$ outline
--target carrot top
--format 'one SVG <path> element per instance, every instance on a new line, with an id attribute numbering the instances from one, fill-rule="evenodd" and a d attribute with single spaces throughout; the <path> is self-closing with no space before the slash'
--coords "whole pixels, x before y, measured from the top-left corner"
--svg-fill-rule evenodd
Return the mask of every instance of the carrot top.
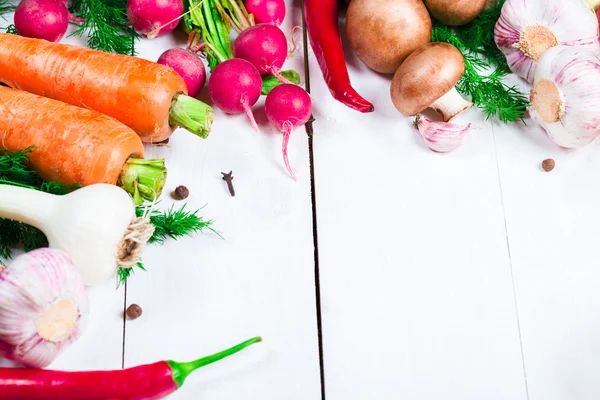
<path id="1" fill-rule="evenodd" d="M 174 97 L 171 106 L 169 113 L 169 121 L 171 125 L 181 127 L 198 136 L 205 138 L 209 136 L 213 120 L 213 111 L 211 107 L 203 102 L 187 95 L 180 93 Z"/>

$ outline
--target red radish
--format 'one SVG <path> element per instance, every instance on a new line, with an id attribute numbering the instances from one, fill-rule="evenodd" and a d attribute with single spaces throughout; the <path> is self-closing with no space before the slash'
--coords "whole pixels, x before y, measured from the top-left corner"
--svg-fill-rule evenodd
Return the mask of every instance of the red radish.
<path id="1" fill-rule="evenodd" d="M 196 54 L 189 50 L 180 48 L 175 48 L 164 51 L 157 60 L 157 63 L 168 66 L 177 72 L 182 77 L 186 84 L 188 91 L 188 95 L 195 98 L 204 86 L 206 79 L 206 72 L 205 67 L 201 59 Z"/>
<path id="2" fill-rule="evenodd" d="M 305 90 L 298 86 L 293 84 L 283 84 L 274 88 L 267 96 L 265 102 L 265 111 L 268 119 L 283 135 L 282 153 L 286 167 L 288 171 L 294 180 L 296 179 L 289 162 L 287 151 L 290 136 L 293 129 L 303 125 L 309 120 L 312 112 L 312 103 L 309 95 Z"/>
<path id="3" fill-rule="evenodd" d="M 243 31 L 234 41 L 233 49 L 235 56 L 249 61 L 258 69 L 261 75 L 265 75 L 272 74 L 285 83 L 292 84 L 291 82 L 282 76 L 279 71 L 286 59 L 288 50 L 286 36 L 277 26 L 269 24 L 257 24 Z"/>
<path id="4" fill-rule="evenodd" d="M 209 94 L 215 105 L 224 112 L 230 114 L 239 114 L 245 112 L 252 126 L 258 132 L 258 127 L 252 113 L 251 108 L 257 101 L 261 95 L 262 87 L 262 80 L 259 72 L 251 63 L 245 60 L 237 58 L 234 58 L 220 63 L 212 72 L 208 84 L 208 88 Z"/>
<path id="5" fill-rule="evenodd" d="M 70 15 L 63 1 L 59 0 L 24 0 L 20 2 L 15 11 L 14 18 L 14 24 L 17 31 L 21 36 L 32 38 L 43 39 L 48 41 L 57 42 L 63 38 L 67 30 L 69 22 Z"/>
<path id="6" fill-rule="evenodd" d="M 129 22 L 136 31 L 151 39 L 163 35 L 172 31 L 177 27 L 184 11 L 183 0 L 128 0 L 126 8 Z"/>
<path id="7" fill-rule="evenodd" d="M 254 16 L 254 19 L 257 24 L 266 23 L 273 24 L 277 26 L 281 25 L 286 15 L 286 8 L 284 0 L 245 0 L 246 11 Z"/>

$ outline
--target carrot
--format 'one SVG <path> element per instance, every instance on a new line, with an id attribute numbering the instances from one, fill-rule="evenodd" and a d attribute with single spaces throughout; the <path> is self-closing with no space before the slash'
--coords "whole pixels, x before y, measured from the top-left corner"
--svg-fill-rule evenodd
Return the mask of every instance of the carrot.
<path id="1" fill-rule="evenodd" d="M 158 142 L 167 139 L 178 125 L 205 139 L 209 134 L 213 118 L 212 108 L 201 101 L 188 96 L 185 82 L 175 71 L 166 66 L 136 57 L 109 53 L 71 45 L 56 43 L 9 34 L 0 34 L 0 82 L 17 89 L 62 101 L 69 104 L 94 110 L 114 118 L 134 130 L 144 142 Z"/>
<path id="2" fill-rule="evenodd" d="M 73 106 L 62 102 L 18 90 L 0 86 L 0 150 L 15 152 L 33 147 L 32 153 L 28 154 L 31 166 L 43 180 L 56 181 L 66 185 L 80 185 L 85 186 L 98 183 L 106 183 L 120 186 L 133 196 L 136 204 L 141 204 L 143 198 L 152 200 L 160 195 L 166 178 L 166 172 L 163 159 L 143 159 L 144 149 L 142 141 L 134 131 L 114 119 L 95 111 Z"/>

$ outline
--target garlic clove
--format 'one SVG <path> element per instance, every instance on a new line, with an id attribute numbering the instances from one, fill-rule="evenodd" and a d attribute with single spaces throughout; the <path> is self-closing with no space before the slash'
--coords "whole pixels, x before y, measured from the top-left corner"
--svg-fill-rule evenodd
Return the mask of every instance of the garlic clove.
<path id="1" fill-rule="evenodd" d="M 68 346 L 79 338 L 85 329 L 89 307 L 89 302 L 81 276 L 68 255 L 60 250 L 43 248 L 15 257 L 0 273 L 0 355 L 29 367 L 44 368 L 56 359 Z"/>
<path id="2" fill-rule="evenodd" d="M 582 48 L 560 46 L 548 50 L 540 59 L 536 72 L 533 87 L 530 93 L 530 114 L 533 120 L 541 126 L 555 143 L 564 148 L 576 148 L 588 145 L 600 135 L 600 56 Z"/>
<path id="3" fill-rule="evenodd" d="M 575 46 L 597 51 L 600 49 L 598 38 L 598 22 L 584 1 L 578 0 L 573 1 L 557 0 L 507 0 L 502 9 L 501 14 L 494 31 L 495 41 L 499 49 L 505 54 L 509 67 L 514 73 L 532 83 L 535 78 L 535 71 L 539 60 L 546 51 L 557 46 Z"/>
<path id="4" fill-rule="evenodd" d="M 466 125 L 462 125 L 446 122 L 435 122 L 417 114 L 414 124 L 418 129 L 426 144 L 432 151 L 443 153 L 454 151 L 463 144 L 465 138 L 471 127 L 470 123 Z"/>

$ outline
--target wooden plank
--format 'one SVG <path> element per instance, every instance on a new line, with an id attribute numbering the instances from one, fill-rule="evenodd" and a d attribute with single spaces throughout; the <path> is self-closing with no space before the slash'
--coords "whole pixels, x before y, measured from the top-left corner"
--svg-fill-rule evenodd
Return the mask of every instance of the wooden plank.
<path id="1" fill-rule="evenodd" d="M 600 311 L 600 297 L 598 293 L 600 278 L 597 243 L 600 238 L 600 216 L 597 211 L 600 198 L 597 181 L 597 173 L 600 169 L 600 148 L 597 142 L 585 148 L 571 151 L 561 149 L 552 143 L 543 130 L 527 117 L 527 128 L 518 125 L 494 127 L 498 153 L 512 263 L 514 273 L 529 393 L 532 400 L 597 399 L 600 395 L 600 385 L 594 372 L 600 368 L 600 349 L 597 338 L 600 333 L 600 324 L 597 316 Z M 551 173 L 544 172 L 540 165 L 544 158 L 553 158 L 557 165 Z"/>
<path id="2" fill-rule="evenodd" d="M 410 399 L 526 399 L 526 392 L 495 152 L 491 128 L 475 109 L 459 119 L 477 124 L 462 148 L 451 154 L 437 154 L 428 150 L 409 119 L 397 113 L 389 98 L 389 78 L 371 72 L 354 57 L 347 58 L 352 80 L 359 93 L 375 103 L 376 113 L 362 115 L 333 100 L 328 92 L 315 59 L 311 57 L 311 88 L 316 101 L 314 146 L 323 319 L 324 355 L 327 399 L 334 400 L 405 398 Z"/>
<path id="3" fill-rule="evenodd" d="M 224 241 L 210 232 L 158 246 L 149 246 L 145 259 L 148 272 L 137 272 L 128 285 L 127 302 L 139 304 L 144 310 L 142 317 L 126 324 L 125 366 L 130 366 L 165 359 L 185 360 L 209 354 L 257 335 L 263 336 L 264 342 L 190 377 L 183 388 L 174 395 L 173 399 L 202 399 L 211 400 L 241 398 L 320 400 L 320 389 L 315 308 L 314 269 L 307 139 L 301 130 L 293 135 L 290 144 L 290 159 L 299 181 L 293 182 L 287 175 L 281 159 L 281 136 L 267 124 L 260 104 L 254 108 L 262 132 L 255 134 L 243 116 L 226 116 L 216 109 L 213 132 L 206 141 L 181 130 L 176 132 L 168 147 L 149 149 L 149 156 L 166 156 L 170 176 L 160 207 L 167 207 L 174 202 L 167 194 L 179 184 L 186 185 L 190 189 L 189 205 L 194 208 L 203 207 L 200 215 L 215 219 L 215 228 L 223 235 Z M 156 59 L 161 51 L 173 44 L 167 38 L 143 43 L 142 57 Z M 301 11 L 289 3 L 287 22 L 283 28 L 288 34 L 293 25 L 301 25 Z M 232 199 L 221 177 L 221 172 L 233 171 L 236 196 Z M 285 65 L 302 72 L 302 55 L 297 52 Z"/>
<path id="4" fill-rule="evenodd" d="M 103 369 L 120 369 L 122 364 L 123 334 L 123 321 L 124 287 L 116 288 L 116 281 L 111 281 L 95 287 L 88 288 L 88 295 L 90 303 L 90 312 L 87 327 L 83 335 L 71 346 L 67 348 L 48 368 L 76 371 L 80 370 Z M 75 27 L 71 26 L 61 43 L 66 43 L 78 45 L 85 45 L 85 39 L 80 38 L 68 37 L 69 33 L 73 31 Z M 0 366 L 15 365 L 5 360 L 0 358 Z M 6 15 L 6 20 L 12 22 L 12 15 Z M 3 26 L 8 25 L 8 21 Z"/>

